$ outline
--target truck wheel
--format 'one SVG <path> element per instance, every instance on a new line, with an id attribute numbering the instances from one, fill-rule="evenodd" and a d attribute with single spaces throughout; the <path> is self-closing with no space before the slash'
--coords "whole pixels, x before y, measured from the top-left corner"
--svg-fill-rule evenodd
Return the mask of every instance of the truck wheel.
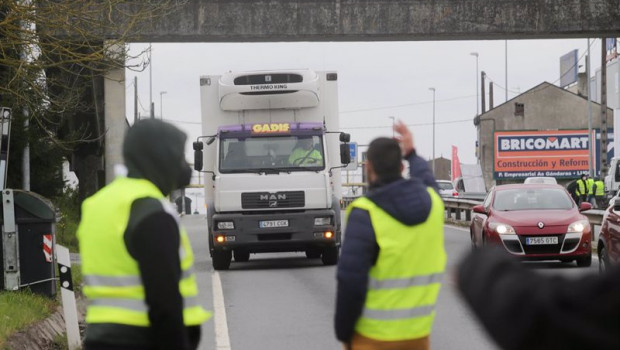
<path id="1" fill-rule="evenodd" d="M 233 254 L 234 256 L 234 260 L 237 262 L 245 262 L 249 261 L 250 257 L 250 252 L 242 250 L 234 250 Z"/>
<path id="2" fill-rule="evenodd" d="M 328 247 L 323 250 L 322 255 L 322 261 L 324 265 L 335 265 L 338 263 L 339 253 L 339 248 L 337 247 Z"/>
<path id="3" fill-rule="evenodd" d="M 589 256 L 578 258 L 576 260 L 578 268 L 579 267 L 587 267 L 591 266 L 592 258 L 591 254 L 587 255 Z"/>
<path id="4" fill-rule="evenodd" d="M 212 260 L 213 268 L 216 270 L 227 270 L 229 267 L 231 262 L 232 256 L 232 255 L 231 251 L 217 250 L 218 249 L 214 250 L 212 256 Z"/>
<path id="5" fill-rule="evenodd" d="M 321 258 L 321 250 L 317 248 L 310 248 L 305 251 L 306 257 L 310 259 L 316 259 Z"/>

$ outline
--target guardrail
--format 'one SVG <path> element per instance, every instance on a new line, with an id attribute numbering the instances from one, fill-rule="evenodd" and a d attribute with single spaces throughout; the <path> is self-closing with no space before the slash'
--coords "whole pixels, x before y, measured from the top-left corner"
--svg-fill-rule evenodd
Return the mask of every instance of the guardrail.
<path id="1" fill-rule="evenodd" d="M 444 205 L 446 212 L 446 217 L 451 218 L 453 217 L 457 220 L 462 221 L 464 216 L 464 221 L 470 221 L 473 207 L 476 205 L 482 204 L 482 201 L 467 199 L 462 199 L 444 198 Z M 594 209 L 582 212 L 582 214 L 586 216 L 592 226 L 599 226 L 602 224 L 602 220 L 605 210 Z"/>

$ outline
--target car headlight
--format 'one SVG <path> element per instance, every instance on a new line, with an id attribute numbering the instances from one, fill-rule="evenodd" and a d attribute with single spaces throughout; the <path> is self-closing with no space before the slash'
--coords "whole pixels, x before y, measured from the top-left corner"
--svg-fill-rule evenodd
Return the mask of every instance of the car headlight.
<path id="1" fill-rule="evenodd" d="M 314 219 L 314 225 L 317 226 L 326 225 L 330 225 L 331 223 L 331 218 L 329 217 L 318 217 Z"/>
<path id="2" fill-rule="evenodd" d="M 234 229 L 234 222 L 230 221 L 220 221 L 222 222 L 217 222 L 217 228 L 221 230 L 228 229 Z"/>
<path id="3" fill-rule="evenodd" d="M 568 227 L 567 232 L 572 233 L 582 233 L 585 229 L 590 227 L 589 221 L 587 220 L 580 220 L 570 224 Z"/>
<path id="4" fill-rule="evenodd" d="M 494 222 L 493 222 L 489 224 L 489 228 L 499 234 L 506 235 L 512 234 L 512 235 L 516 234 L 516 232 L 512 226 L 506 224 Z"/>

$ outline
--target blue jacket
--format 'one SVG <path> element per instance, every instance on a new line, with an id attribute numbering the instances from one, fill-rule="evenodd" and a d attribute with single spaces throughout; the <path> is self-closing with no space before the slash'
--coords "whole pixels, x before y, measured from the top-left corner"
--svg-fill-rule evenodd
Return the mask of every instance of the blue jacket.
<path id="1" fill-rule="evenodd" d="M 337 294 L 335 318 L 335 330 L 337 338 L 344 343 L 349 343 L 354 333 L 355 324 L 362 312 L 367 292 L 369 271 L 376 261 L 379 252 L 379 248 L 368 212 L 358 208 L 353 208 L 348 218 L 340 259 L 337 270 Z M 379 183 L 372 187 L 367 196 L 372 201 L 397 220 L 407 225 L 415 225 L 426 221 L 431 209 L 431 199 L 427 191 L 427 187 L 433 187 L 438 192 L 438 187 L 433 174 L 426 161 L 412 152 L 407 159 L 410 165 L 410 179 L 397 178 Z"/>

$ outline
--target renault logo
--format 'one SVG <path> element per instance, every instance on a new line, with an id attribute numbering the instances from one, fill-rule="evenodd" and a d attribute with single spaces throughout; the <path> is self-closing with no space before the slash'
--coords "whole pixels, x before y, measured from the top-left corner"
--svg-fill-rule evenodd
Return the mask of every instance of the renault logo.
<path id="1" fill-rule="evenodd" d="M 544 224 L 543 222 L 538 222 L 538 223 L 537 225 L 539 229 L 543 229 L 545 225 Z"/>

